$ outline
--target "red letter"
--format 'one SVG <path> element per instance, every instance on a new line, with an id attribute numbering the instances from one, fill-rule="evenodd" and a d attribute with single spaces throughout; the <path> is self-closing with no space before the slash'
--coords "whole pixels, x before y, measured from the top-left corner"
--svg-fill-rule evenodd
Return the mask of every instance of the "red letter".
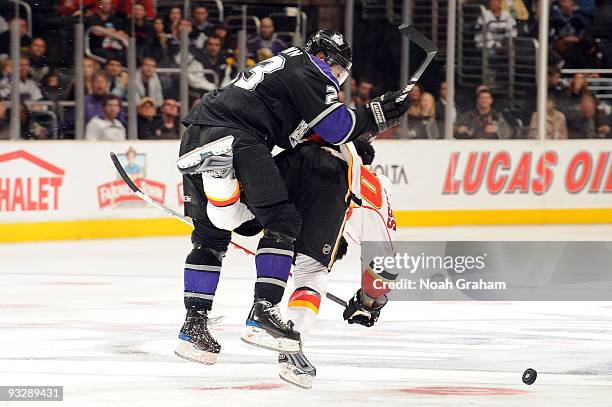
<path id="1" fill-rule="evenodd" d="M 594 177 L 592 181 L 589 189 L 589 193 L 597 193 L 600 189 L 603 176 L 608 160 L 609 152 L 600 152 L 597 162 L 596 168 L 594 172 Z"/>
<path id="2" fill-rule="evenodd" d="M 473 194 L 477 192 L 482 184 L 483 179 L 485 170 L 488 162 L 489 152 L 484 152 L 480 153 L 476 152 L 472 152 L 469 156 L 467 166 L 464 175 L 464 191 L 468 194 Z M 479 156 L 481 157 L 478 166 L 476 170 L 476 174 L 474 174 L 474 168 Z"/>
<path id="3" fill-rule="evenodd" d="M 18 203 L 21 207 L 23 211 L 27 209 L 24 204 L 23 188 L 22 184 L 22 180 L 21 178 L 17 178 L 16 180 L 15 178 L 15 183 L 13 193 L 13 200 L 12 205 L 10 211 L 15 211 L 15 207 L 16 207 Z"/>
<path id="4" fill-rule="evenodd" d="M 581 151 L 573 157 L 568 168 L 565 181 L 568 192 L 573 193 L 578 193 L 585 187 L 590 176 L 592 164 L 592 157 L 587 151 Z M 576 179 L 576 174 L 581 166 L 582 168 L 582 173 L 580 174 L 578 179 Z"/>
<path id="5" fill-rule="evenodd" d="M 457 194 L 460 186 L 460 182 L 454 179 L 455 174 L 460 155 L 460 152 L 455 152 L 451 154 L 443 189 L 443 194 Z"/>
<path id="6" fill-rule="evenodd" d="M 1 208 L 3 200 L 5 203 L 5 211 L 10 211 L 10 180 L 9 178 L 5 178 L 6 182 L 6 187 L 2 189 L 2 183 L 3 179 L 1 177 L 0 180 L 0 213 L 2 210 Z"/>
<path id="7" fill-rule="evenodd" d="M 50 183 L 54 190 L 53 195 L 54 193 L 54 210 L 57 210 L 58 208 L 59 188 L 62 184 L 62 178 L 58 177 L 53 177 L 55 178 L 51 178 Z"/>
<path id="8" fill-rule="evenodd" d="M 37 202 L 33 200 L 32 199 L 32 179 L 28 177 L 27 182 L 27 210 L 32 211 L 36 211 L 37 209 Z"/>
<path id="9" fill-rule="evenodd" d="M 506 192 L 507 193 L 512 193 L 518 189 L 522 193 L 527 193 L 529 184 L 530 172 L 531 152 L 523 153 L 523 154 L 514 173 L 511 181 Z"/>
<path id="10" fill-rule="evenodd" d="M 510 156 L 507 152 L 503 151 L 496 154 L 493 158 L 490 165 L 487 178 L 487 188 L 490 194 L 497 194 L 502 191 L 505 184 L 507 180 L 507 176 L 502 175 L 496 178 L 496 174 L 500 165 L 502 169 L 508 170 L 510 167 Z"/>
<path id="11" fill-rule="evenodd" d="M 41 177 L 39 180 L 38 193 L 38 206 L 39 210 L 47 210 L 48 208 L 48 204 L 47 200 L 48 196 L 48 192 L 46 188 L 42 188 L 49 183 L 49 178 L 45 177 Z"/>
<path id="12" fill-rule="evenodd" d="M 550 167 L 557 164 L 557 156 L 556 152 L 552 151 L 546 151 L 538 161 L 538 163 L 536 167 L 536 171 L 539 178 L 534 179 L 532 183 L 532 189 L 534 193 L 540 195 L 546 192 L 550 187 L 552 183 L 553 179 L 553 173 Z"/>

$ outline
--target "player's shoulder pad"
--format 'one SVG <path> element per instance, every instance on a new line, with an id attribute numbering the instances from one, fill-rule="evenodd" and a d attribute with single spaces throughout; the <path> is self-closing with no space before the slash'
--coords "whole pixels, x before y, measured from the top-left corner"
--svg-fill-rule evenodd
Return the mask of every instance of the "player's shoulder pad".
<path id="1" fill-rule="evenodd" d="M 387 193 L 390 198 L 392 194 L 393 185 L 390 179 L 384 175 L 382 174 L 376 174 L 376 176 L 379 180 L 383 188 Z"/>
<path id="2" fill-rule="evenodd" d="M 313 55 L 309 54 L 303 49 L 296 47 L 291 47 L 281 53 L 290 56 L 296 56 L 302 54 L 305 60 L 303 68 L 300 73 L 305 76 L 309 74 L 314 74 L 315 77 L 323 78 L 332 83 L 337 90 L 340 90 L 339 84 L 337 79 L 333 74 L 329 65 L 319 58 Z"/>

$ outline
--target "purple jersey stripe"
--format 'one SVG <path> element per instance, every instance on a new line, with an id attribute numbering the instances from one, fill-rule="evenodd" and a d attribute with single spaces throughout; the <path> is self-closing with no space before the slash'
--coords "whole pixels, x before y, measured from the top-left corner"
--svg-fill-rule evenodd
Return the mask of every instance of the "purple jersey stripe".
<path id="1" fill-rule="evenodd" d="M 202 271 L 185 268 L 184 271 L 184 291 L 214 295 L 216 291 L 220 276 L 220 272 Z"/>
<path id="2" fill-rule="evenodd" d="M 292 258 L 284 255 L 268 254 L 260 254 L 256 256 L 256 261 L 257 277 L 269 277 L 278 279 L 287 282 L 292 262 Z"/>
<path id="3" fill-rule="evenodd" d="M 338 80 L 333 74 L 330 67 L 327 63 L 316 56 L 312 55 L 309 55 L 311 59 L 314 63 L 321 71 L 325 76 L 326 76 L 333 82 L 337 89 L 339 89 L 339 84 Z"/>
<path id="4" fill-rule="evenodd" d="M 347 135 L 352 131 L 354 124 L 354 119 L 345 105 L 340 106 L 325 117 L 314 126 L 314 130 L 326 141 L 330 143 L 338 143 L 346 138 Z"/>

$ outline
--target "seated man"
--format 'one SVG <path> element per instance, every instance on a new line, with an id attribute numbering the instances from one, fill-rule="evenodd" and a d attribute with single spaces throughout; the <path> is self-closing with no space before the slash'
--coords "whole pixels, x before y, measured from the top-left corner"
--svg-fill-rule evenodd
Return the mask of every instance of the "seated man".
<path id="1" fill-rule="evenodd" d="M 477 102 L 475 110 L 464 113 L 458 120 L 455 138 L 460 139 L 508 139 L 512 137 L 512 132 L 511 128 L 501 114 L 492 108 L 493 102 L 493 97 L 491 91 L 484 89 L 477 93 Z"/>
<path id="2" fill-rule="evenodd" d="M 121 108 L 121 103 L 119 98 L 114 95 L 108 95 L 104 97 L 103 104 L 103 111 L 102 115 L 94 116 L 88 123 L 85 130 L 85 140 L 91 140 L 119 141 L 126 139 L 126 129 L 118 119 Z"/>
<path id="3" fill-rule="evenodd" d="M 478 31 L 475 36 L 476 45 L 480 49 L 484 48 L 488 50 L 491 57 L 507 51 L 508 38 L 517 36 L 516 21 L 508 11 L 502 10 L 501 5 L 501 0 L 489 0 L 488 4 L 488 8 L 484 9 L 483 14 L 477 19 L 477 27 Z"/>

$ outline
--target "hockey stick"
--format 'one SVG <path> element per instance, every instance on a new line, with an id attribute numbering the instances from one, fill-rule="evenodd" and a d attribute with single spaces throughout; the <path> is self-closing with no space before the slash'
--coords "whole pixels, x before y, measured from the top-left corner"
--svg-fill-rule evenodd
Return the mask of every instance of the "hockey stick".
<path id="1" fill-rule="evenodd" d="M 176 218 L 189 225 L 193 226 L 193 221 L 189 218 L 173 210 L 162 204 L 155 201 L 149 196 L 140 190 L 140 188 L 134 183 L 125 170 L 114 152 L 110 152 L 110 156 L 113 163 L 120 176 L 122 179 L 134 193 L 137 196 L 144 201 L 158 208 L 167 214 Z M 346 308 L 347 303 L 338 297 L 328 292 L 325 296 L 332 301 Z M 255 256 L 256 254 L 247 248 L 232 241 L 229 242 L 235 248 L 244 252 L 249 255 Z"/>
<path id="2" fill-rule="evenodd" d="M 408 23 L 404 23 L 398 27 L 402 35 L 406 36 L 418 46 L 425 51 L 426 57 L 419 67 L 414 73 L 402 90 L 402 91 L 406 96 L 415 85 L 438 52 L 436 47 L 431 40 L 419 31 L 412 25 Z"/>

